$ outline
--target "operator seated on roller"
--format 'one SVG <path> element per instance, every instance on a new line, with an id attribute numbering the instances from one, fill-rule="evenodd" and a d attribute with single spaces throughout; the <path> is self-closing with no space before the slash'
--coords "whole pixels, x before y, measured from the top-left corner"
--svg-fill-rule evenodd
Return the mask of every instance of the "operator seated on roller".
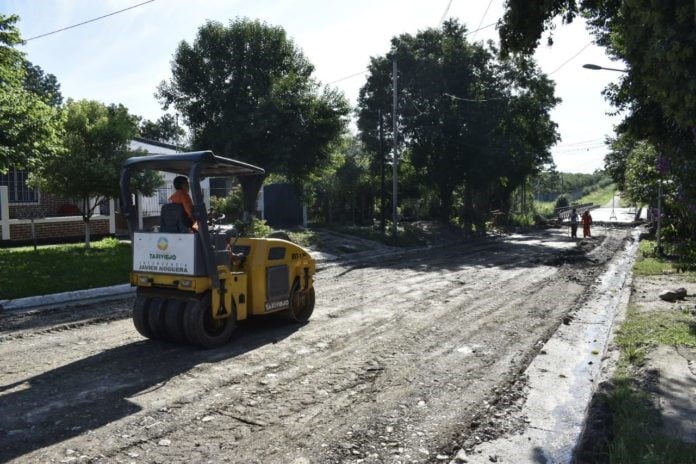
<path id="1" fill-rule="evenodd" d="M 186 215 L 187 221 L 193 231 L 198 231 L 198 225 L 193 218 L 193 207 L 192 200 L 189 194 L 189 184 L 188 179 L 184 176 L 178 176 L 174 178 L 173 184 L 176 190 L 167 200 L 171 203 L 177 203 L 182 205 Z"/>

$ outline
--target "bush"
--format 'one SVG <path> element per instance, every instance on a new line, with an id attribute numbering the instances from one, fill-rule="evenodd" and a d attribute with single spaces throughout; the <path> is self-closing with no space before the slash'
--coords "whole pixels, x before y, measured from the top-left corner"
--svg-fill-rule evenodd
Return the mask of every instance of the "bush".
<path id="1" fill-rule="evenodd" d="M 242 190 L 237 188 L 233 190 L 225 197 L 220 197 L 212 196 L 210 200 L 211 205 L 211 209 L 214 214 L 224 214 L 225 218 L 221 223 L 232 223 L 241 219 L 244 208 Z"/>
<path id="2" fill-rule="evenodd" d="M 239 220 L 235 221 L 234 225 L 239 232 L 241 236 L 252 238 L 262 238 L 267 236 L 273 232 L 272 228 L 265 223 L 267 221 L 256 218 L 252 218 L 252 220 L 247 222 Z"/>
<path id="3" fill-rule="evenodd" d="M 563 194 L 558 196 L 555 203 L 555 208 L 559 208 L 566 207 L 570 206 L 570 201 L 567 195 Z"/>

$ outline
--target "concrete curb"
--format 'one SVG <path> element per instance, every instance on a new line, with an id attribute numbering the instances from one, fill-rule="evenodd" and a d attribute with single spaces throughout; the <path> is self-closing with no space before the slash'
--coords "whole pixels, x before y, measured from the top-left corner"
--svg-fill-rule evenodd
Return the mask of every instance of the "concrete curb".
<path id="1" fill-rule="evenodd" d="M 113 286 L 74 291 L 7 300 L 0 300 L 0 311 L 20 311 L 33 310 L 54 309 L 66 306 L 72 303 L 88 303 L 96 301 L 104 301 L 125 298 L 135 294 L 135 288 L 128 284 L 122 284 Z"/>

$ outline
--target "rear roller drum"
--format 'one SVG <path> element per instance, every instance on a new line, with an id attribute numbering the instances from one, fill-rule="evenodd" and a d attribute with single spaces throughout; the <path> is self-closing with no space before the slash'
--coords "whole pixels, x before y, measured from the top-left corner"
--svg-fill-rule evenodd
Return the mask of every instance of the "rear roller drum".
<path id="1" fill-rule="evenodd" d="M 141 335 L 147 338 L 152 338 L 152 332 L 149 325 L 149 316 L 148 316 L 150 304 L 152 299 L 143 294 L 138 291 L 133 309 L 133 322 L 136 329 Z"/>
<path id="2" fill-rule="evenodd" d="M 294 284 L 290 294 L 290 306 L 286 314 L 291 321 L 302 324 L 307 323 L 311 316 L 315 305 L 315 292 L 313 286 L 303 292 L 300 288 L 299 281 L 296 281 Z"/>
<path id="3" fill-rule="evenodd" d="M 224 319 L 214 319 L 212 316 L 210 295 L 208 293 L 203 299 L 190 301 L 187 305 L 184 320 L 184 328 L 187 339 L 192 343 L 207 349 L 216 348 L 226 343 L 231 338 L 232 334 L 236 327 L 236 311 L 234 307 L 231 316 Z"/>

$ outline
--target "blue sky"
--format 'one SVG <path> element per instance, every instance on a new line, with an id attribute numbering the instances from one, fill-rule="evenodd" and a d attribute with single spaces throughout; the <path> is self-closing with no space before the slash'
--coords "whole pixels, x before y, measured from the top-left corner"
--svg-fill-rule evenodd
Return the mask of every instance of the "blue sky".
<path id="1" fill-rule="evenodd" d="M 503 12 L 503 0 L 363 0 L 339 1 L 317 0 L 157 0 L 137 8 L 79 27 L 45 37 L 28 41 L 22 48 L 30 61 L 58 77 L 64 97 L 94 99 L 107 103 L 123 103 L 131 112 L 155 120 L 164 112 L 154 96 L 157 85 L 170 76 L 170 63 L 174 51 L 180 40 L 192 41 L 199 26 L 207 20 L 225 21 L 237 17 L 253 18 L 283 27 L 316 67 L 315 77 L 323 83 L 330 83 L 365 70 L 371 56 L 383 55 L 389 50 L 389 39 L 395 35 L 438 26 L 443 16 L 456 17 L 471 30 L 496 22 Z M 582 63 L 591 63 L 613 66 L 601 48 L 591 45 L 570 61 L 562 65 L 592 40 L 581 20 L 570 25 L 558 26 L 554 34 L 554 47 L 542 45 L 535 56 L 539 64 L 556 82 L 556 94 L 564 100 L 552 113 L 563 139 L 552 151 L 559 170 L 567 172 L 589 172 L 602 167 L 606 149 L 602 142 L 619 120 L 606 115 L 612 109 L 599 93 L 610 82 L 619 78 L 616 72 L 583 70 Z M 145 0 L 0 0 L 0 13 L 20 15 L 19 27 L 25 39 L 138 4 Z M 344 92 L 353 105 L 365 76 L 360 75 L 332 84 Z M 497 32 L 493 26 L 469 36 L 470 40 L 497 40 Z"/>

